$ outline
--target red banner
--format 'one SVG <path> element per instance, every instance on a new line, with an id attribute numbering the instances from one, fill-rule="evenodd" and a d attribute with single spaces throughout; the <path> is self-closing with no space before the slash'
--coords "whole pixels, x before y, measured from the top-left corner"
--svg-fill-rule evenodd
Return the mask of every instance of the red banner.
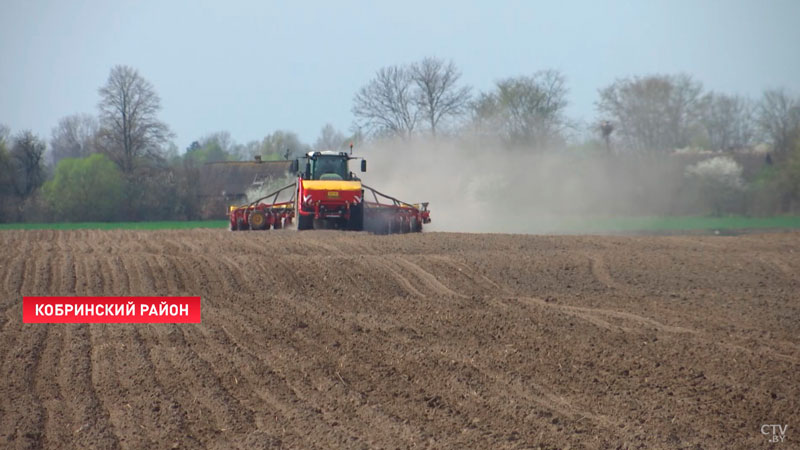
<path id="1" fill-rule="evenodd" d="M 23 323 L 201 323 L 201 297 L 195 297 L 23 297 Z"/>

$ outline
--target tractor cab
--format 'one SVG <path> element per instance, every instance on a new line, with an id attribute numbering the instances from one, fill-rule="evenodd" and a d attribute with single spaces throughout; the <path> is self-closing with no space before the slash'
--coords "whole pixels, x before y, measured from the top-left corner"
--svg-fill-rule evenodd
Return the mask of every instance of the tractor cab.
<path id="1" fill-rule="evenodd" d="M 306 161 L 304 169 L 300 175 L 304 180 L 338 181 L 358 181 L 359 179 L 353 173 L 349 171 L 349 159 L 357 159 L 345 152 L 323 151 L 318 151 L 314 152 L 308 152 L 304 157 Z M 299 172 L 299 161 L 294 159 L 292 168 L 294 172 Z M 361 166 L 361 172 L 366 172 L 366 161 L 362 159 Z"/>

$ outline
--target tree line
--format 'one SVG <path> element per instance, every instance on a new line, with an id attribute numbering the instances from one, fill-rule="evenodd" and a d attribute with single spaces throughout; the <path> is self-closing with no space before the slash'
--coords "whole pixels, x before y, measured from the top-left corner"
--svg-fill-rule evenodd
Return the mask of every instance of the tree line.
<path id="1" fill-rule="evenodd" d="M 493 138 L 506 146 L 537 150 L 559 151 L 578 140 L 601 136 L 609 138 L 609 146 L 620 152 L 669 152 L 686 147 L 726 151 L 746 149 L 760 143 L 768 143 L 776 154 L 785 155 L 792 147 L 800 120 L 800 98 L 783 89 L 765 90 L 760 100 L 706 90 L 700 82 L 687 75 L 654 75 L 620 78 L 599 90 L 596 104 L 597 120 L 590 124 L 580 124 L 566 115 L 569 92 L 565 76 L 557 70 L 543 70 L 533 74 L 500 79 L 488 91 L 474 93 L 471 88 L 460 83 L 461 73 L 453 63 L 434 58 L 426 58 L 415 64 L 382 67 L 355 95 L 352 110 L 357 128 L 374 137 L 408 138 L 417 135 L 437 136 L 443 132 L 457 136 Z"/>
<path id="2" fill-rule="evenodd" d="M 288 159 L 311 149 L 345 149 L 349 143 L 390 139 L 446 139 L 501 151 L 521 150 L 533 152 L 589 152 L 611 156 L 669 155 L 679 149 L 711 150 L 731 154 L 763 145 L 769 151 L 765 159 L 770 166 L 749 181 L 783 199 L 775 212 L 789 212 L 800 200 L 800 98 L 783 89 L 768 89 L 757 99 L 706 90 L 700 82 L 685 74 L 660 74 L 621 78 L 598 90 L 597 117 L 593 123 L 580 123 L 567 115 L 569 89 L 566 77 L 554 69 L 498 80 L 483 93 L 463 83 L 462 74 L 454 62 L 438 58 L 425 58 L 415 63 L 382 67 L 354 94 L 351 110 L 354 120 L 350 133 L 343 133 L 327 123 L 314 144 L 303 143 L 296 133 L 279 129 L 259 140 L 237 144 L 228 132 L 218 131 L 196 139 L 183 152 L 173 143 L 174 135 L 158 115 L 162 104 L 154 86 L 131 66 L 113 66 L 105 84 L 100 87 L 97 115 L 77 114 L 62 118 L 52 131 L 49 142 L 26 129 L 15 133 L 0 124 L 0 221 L 124 220 L 197 219 L 199 207 L 195 193 L 199 166 L 208 162 L 250 160 L 256 155 L 266 160 Z M 708 167 L 722 167 L 730 173 L 729 160 Z M 709 171 L 690 170 L 687 176 Z"/>

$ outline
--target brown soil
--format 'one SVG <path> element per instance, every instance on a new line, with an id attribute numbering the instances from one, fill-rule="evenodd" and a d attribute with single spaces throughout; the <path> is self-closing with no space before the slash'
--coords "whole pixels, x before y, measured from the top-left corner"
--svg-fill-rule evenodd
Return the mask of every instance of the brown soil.
<path id="1" fill-rule="evenodd" d="M 771 446 L 760 432 L 761 424 L 789 424 L 783 449 L 799 445 L 800 425 L 800 233 L 732 236 L 525 236 L 436 233 L 384 236 L 337 232 L 228 232 L 220 230 L 184 231 L 3 231 L 0 241 L 0 448 L 576 448 L 762 448 Z M 22 295 L 202 295 L 202 325 L 22 325 Z"/>

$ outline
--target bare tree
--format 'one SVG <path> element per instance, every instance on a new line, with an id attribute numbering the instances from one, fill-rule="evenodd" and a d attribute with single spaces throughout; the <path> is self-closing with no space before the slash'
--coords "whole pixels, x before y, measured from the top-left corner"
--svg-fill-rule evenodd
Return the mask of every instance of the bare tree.
<path id="1" fill-rule="evenodd" d="M 459 87 L 457 84 L 461 76 L 460 72 L 452 61 L 446 62 L 442 59 L 432 58 L 426 58 L 421 61 L 412 65 L 410 69 L 411 77 L 417 88 L 417 106 L 421 115 L 427 120 L 431 135 L 436 136 L 438 126 L 443 119 L 453 118 L 463 114 L 470 101 L 471 89 L 466 86 Z"/>
<path id="2" fill-rule="evenodd" d="M 780 156 L 785 155 L 791 148 L 794 135 L 800 131 L 800 99 L 792 97 L 785 89 L 766 90 L 758 107 L 758 123 L 762 132 L 772 145 L 775 153 Z"/>
<path id="3" fill-rule="evenodd" d="M 365 86 L 360 89 L 355 96 L 352 111 L 356 117 L 359 125 L 374 134 L 388 135 L 409 138 L 415 130 L 420 114 L 416 101 L 417 97 L 414 91 L 414 83 L 409 69 L 402 66 L 389 66 L 378 70 L 375 77 Z"/>
<path id="4" fill-rule="evenodd" d="M 142 159 L 159 157 L 161 146 L 166 143 L 171 136 L 168 126 L 157 118 L 157 113 L 161 109 L 160 100 L 151 83 L 140 76 L 137 70 L 127 66 L 115 66 L 111 71 L 106 84 L 98 90 L 101 97 L 99 104 L 101 128 L 100 132 L 101 144 L 103 148 L 125 174 L 131 174 Z"/>
<path id="5" fill-rule="evenodd" d="M 0 196 L 7 194 L 13 191 L 13 167 L 11 161 L 11 157 L 8 151 L 8 138 L 10 131 L 6 125 L 0 123 Z M 0 220 L 3 216 L 3 208 L 0 206 Z"/>
<path id="6" fill-rule="evenodd" d="M 617 127 L 617 133 L 625 147 L 636 150 L 670 150 L 687 146 L 690 142 L 692 127 L 699 122 L 705 100 L 702 95 L 702 85 L 687 75 L 654 75 L 652 76 L 619 79 L 609 86 L 600 90 L 600 99 L 596 106 L 598 110 L 613 121 Z"/>
<path id="7" fill-rule="evenodd" d="M 533 75 L 510 78 L 497 82 L 496 89 L 489 93 L 482 93 L 473 105 L 473 124 L 480 134 L 498 134 L 512 146 L 531 146 L 538 149 L 543 149 L 563 142 L 565 130 L 571 125 L 563 113 L 568 103 L 566 99 L 567 91 L 564 75 L 554 70 L 539 71 Z"/>
<path id="8" fill-rule="evenodd" d="M 98 130 L 98 125 L 97 121 L 93 116 L 86 114 L 76 114 L 62 118 L 57 125 L 52 131 L 50 145 L 50 160 L 55 166 L 61 159 L 68 158 L 76 158 L 88 156 L 96 151 L 95 141 Z"/>
<path id="9" fill-rule="evenodd" d="M 30 196 L 44 181 L 45 176 L 43 164 L 43 157 L 46 147 L 45 143 L 38 137 L 28 130 L 25 130 L 18 133 L 14 138 L 10 154 L 13 171 L 13 186 L 16 193 L 20 198 L 24 199 Z"/>
<path id="10" fill-rule="evenodd" d="M 712 149 L 719 150 L 740 149 L 752 145 L 755 132 L 754 107 L 751 101 L 743 97 L 714 93 L 710 93 L 705 107 L 701 121 L 707 133 Z"/>
<path id="11" fill-rule="evenodd" d="M 319 151 L 326 150 L 341 150 L 346 145 L 347 141 L 346 137 L 341 132 L 337 130 L 330 124 L 326 124 L 321 130 L 319 136 L 314 144 L 314 148 Z"/>
<path id="12" fill-rule="evenodd" d="M 10 131 L 8 127 L 0 123 L 0 222 L 3 222 L 17 214 L 17 202 L 14 197 L 14 166 L 8 150 L 8 136 Z"/>

